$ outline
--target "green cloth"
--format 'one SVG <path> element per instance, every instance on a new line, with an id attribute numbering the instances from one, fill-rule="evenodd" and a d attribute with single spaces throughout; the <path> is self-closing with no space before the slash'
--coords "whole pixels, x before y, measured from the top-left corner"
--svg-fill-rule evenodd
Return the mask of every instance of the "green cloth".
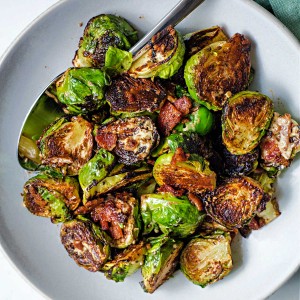
<path id="1" fill-rule="evenodd" d="M 300 40 L 300 0 L 256 0 L 254 1 L 261 5 L 272 13 L 288 28 L 289 28 L 292 33 Z"/>

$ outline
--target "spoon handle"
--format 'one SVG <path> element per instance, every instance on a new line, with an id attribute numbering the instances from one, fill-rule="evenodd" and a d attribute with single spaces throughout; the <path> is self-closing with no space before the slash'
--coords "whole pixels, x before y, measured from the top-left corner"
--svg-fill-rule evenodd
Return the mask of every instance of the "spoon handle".
<path id="1" fill-rule="evenodd" d="M 138 42 L 128 51 L 130 52 L 134 55 L 150 40 L 152 36 L 159 32 L 166 27 L 170 25 L 175 26 L 187 16 L 196 8 L 202 3 L 206 0 L 181 0 L 161 19 L 153 29 L 149 32 Z"/>

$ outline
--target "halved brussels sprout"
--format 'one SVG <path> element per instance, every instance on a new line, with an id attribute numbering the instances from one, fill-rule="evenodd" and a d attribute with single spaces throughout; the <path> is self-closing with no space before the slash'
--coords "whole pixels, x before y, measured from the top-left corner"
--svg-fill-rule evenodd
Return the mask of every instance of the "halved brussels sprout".
<path id="1" fill-rule="evenodd" d="M 153 231 L 158 232 L 159 229 L 164 233 L 183 238 L 193 234 L 205 217 L 204 213 L 199 211 L 188 199 L 187 197 L 176 197 L 169 193 L 162 193 L 158 194 L 146 194 L 141 196 L 141 212 L 144 225 L 144 234 L 147 234 Z"/>
<path id="2" fill-rule="evenodd" d="M 108 75 L 103 71 L 99 69 L 87 68 L 69 68 L 58 80 L 56 83 L 56 95 L 58 100 L 63 106 L 63 110 L 68 114 L 84 114 L 95 111 L 102 107 L 105 103 L 104 96 L 104 88 L 111 83 Z"/>
<path id="3" fill-rule="evenodd" d="M 158 111 L 168 95 L 162 85 L 157 82 L 154 82 L 149 79 L 138 78 L 134 78 L 125 74 L 114 78 L 112 85 L 107 89 L 106 94 L 106 99 L 110 105 L 112 114 L 129 113 L 138 113 L 146 111 L 151 112 Z"/>
<path id="4" fill-rule="evenodd" d="M 78 181 L 74 178 L 66 176 L 66 177 L 52 175 L 44 173 L 41 173 L 34 177 L 33 177 L 26 182 L 23 189 L 23 204 L 32 214 L 43 217 L 49 217 L 53 223 L 64 222 L 71 218 L 71 212 L 77 208 L 81 201 L 79 194 L 79 186 Z"/>
<path id="5" fill-rule="evenodd" d="M 113 168 L 115 164 L 115 157 L 111 153 L 104 149 L 99 149 L 92 159 L 87 162 L 79 171 L 79 182 L 83 192 L 84 203 L 86 199 L 85 195 L 86 191 L 88 191 L 106 177 Z"/>
<path id="6" fill-rule="evenodd" d="M 136 31 L 124 18 L 108 14 L 101 14 L 90 19 L 85 28 L 83 36 L 79 42 L 79 48 L 76 52 L 73 61 L 74 66 L 79 67 L 94 67 L 101 68 L 105 65 L 107 49 L 111 46 L 121 49 L 127 50 L 138 41 L 138 36 Z"/>
<path id="7" fill-rule="evenodd" d="M 128 165 L 134 164 L 143 160 L 150 155 L 151 150 L 157 146 L 159 142 L 159 136 L 154 123 L 149 117 L 143 116 L 139 117 L 136 117 L 121 119 L 99 127 L 96 131 L 96 134 L 95 138 L 97 143 L 100 147 L 113 152 L 118 156 L 119 162 Z"/>
<path id="8" fill-rule="evenodd" d="M 175 74 L 182 65 L 185 51 L 185 46 L 180 33 L 175 30 L 172 26 L 169 26 L 153 36 L 150 42 L 148 42 L 133 58 L 133 62 L 128 72 L 131 76 L 142 78 L 152 78 L 157 76 L 164 79 L 169 78 Z"/>
<path id="9" fill-rule="evenodd" d="M 117 282 L 123 282 L 126 277 L 131 275 L 137 271 L 143 264 L 146 251 L 146 245 L 142 240 L 139 244 L 130 246 L 121 253 L 118 254 L 113 260 L 109 261 L 102 267 L 101 271 L 104 271 L 106 278 L 111 279 Z"/>
<path id="10" fill-rule="evenodd" d="M 227 35 L 224 32 L 221 27 L 217 26 L 214 26 L 209 28 L 200 30 L 184 35 L 184 40 L 186 48 L 186 52 L 185 55 L 188 59 L 189 58 L 201 50 L 205 47 L 215 42 L 223 41 L 227 41 L 228 39 Z"/>
<path id="11" fill-rule="evenodd" d="M 264 95 L 257 92 L 247 91 L 243 91 L 230 98 L 222 113 L 222 140 L 226 147 L 232 154 L 239 155 L 251 152 L 259 143 L 269 126 L 273 115 L 273 104 L 271 99 Z"/>
<path id="12" fill-rule="evenodd" d="M 139 204 L 137 199 L 132 196 L 132 194 L 126 192 L 122 192 L 124 193 L 109 194 L 105 197 L 104 201 L 95 207 L 91 212 L 91 217 L 95 223 L 100 221 L 101 229 L 108 233 L 109 237 L 111 238 L 107 241 L 111 247 L 118 248 L 125 248 L 132 244 L 134 244 L 137 240 L 141 225 L 140 223 L 139 208 Z"/>
<path id="13" fill-rule="evenodd" d="M 205 200 L 205 207 L 207 212 L 214 220 L 228 228 L 240 228 L 247 224 L 255 215 L 259 211 L 261 203 L 264 197 L 264 192 L 259 182 L 249 177 L 243 176 L 231 178 L 212 192 L 211 195 L 207 196 Z"/>
<path id="14" fill-rule="evenodd" d="M 59 168 L 63 174 L 76 175 L 78 174 L 79 170 L 92 156 L 93 144 L 93 134 L 92 136 L 93 127 L 90 123 L 81 117 L 73 117 L 69 120 L 67 117 L 63 117 L 52 123 L 44 132 L 38 141 L 42 163 L 42 164 L 50 166 L 54 168 Z"/>
<path id="15" fill-rule="evenodd" d="M 232 38 L 227 41 L 216 42 L 207 46 L 193 56 L 187 61 L 184 72 L 185 81 L 191 96 L 195 101 L 205 106 L 209 109 L 216 110 L 221 110 L 229 97 L 247 88 L 249 82 L 250 72 L 250 51 L 251 45 L 249 40 L 242 35 L 237 33 Z"/>
<path id="16" fill-rule="evenodd" d="M 142 269 L 143 282 L 141 283 L 143 288 L 145 292 L 152 293 L 167 280 L 171 277 L 175 270 L 178 264 L 179 256 L 181 250 L 183 246 L 183 241 L 175 241 L 175 240 L 163 235 L 158 237 L 148 239 L 150 244 L 150 248 L 148 249 Z"/>
<path id="17" fill-rule="evenodd" d="M 213 124 L 213 119 L 214 121 L 213 115 L 206 107 L 202 106 L 200 106 L 197 110 L 186 116 L 186 120 L 175 127 L 176 132 L 195 132 L 201 135 L 205 135 L 210 131 Z"/>
<path id="18" fill-rule="evenodd" d="M 197 155 L 191 155 L 188 159 L 183 152 L 183 156 L 178 155 L 177 154 L 178 149 L 182 149 L 178 147 L 175 153 L 170 153 L 161 155 L 156 161 L 154 165 L 153 171 L 153 175 L 157 183 L 160 185 L 166 184 L 180 189 L 185 189 L 193 193 L 200 193 L 206 190 L 213 190 L 216 185 L 216 174 L 209 169 L 209 164 L 206 160 L 201 157 Z M 177 160 L 177 156 L 179 157 Z"/>
<path id="19" fill-rule="evenodd" d="M 69 255 L 79 266 L 84 268 L 89 271 L 94 272 L 99 271 L 110 255 L 110 249 L 108 245 L 97 235 L 97 231 L 100 229 L 94 224 L 90 221 L 86 219 L 74 219 L 63 224 L 60 233 L 61 241 L 67 251 Z"/>
<path id="20" fill-rule="evenodd" d="M 281 170 L 289 166 L 292 161 L 296 155 L 300 150 L 300 127 L 297 122 L 292 119 L 290 114 L 286 114 L 280 115 L 279 113 L 275 112 L 269 129 L 266 135 L 263 139 L 260 145 L 262 164 L 261 162 L 262 167 L 268 171 L 272 175 L 278 175 Z"/>
<path id="21" fill-rule="evenodd" d="M 143 166 L 139 168 L 134 170 L 124 171 L 122 169 L 125 165 L 116 165 L 116 170 L 119 166 L 122 172 L 117 172 L 113 169 L 111 173 L 97 184 L 94 186 L 90 185 L 85 191 L 84 198 L 84 202 L 97 197 L 106 193 L 110 192 L 137 182 L 146 180 L 152 177 L 152 171 L 148 166 Z"/>
<path id="22" fill-rule="evenodd" d="M 204 287 L 224 278 L 231 270 L 233 265 L 232 263 L 231 250 L 230 245 L 231 239 L 229 234 L 217 234 L 215 235 L 200 237 L 192 239 L 182 251 L 180 259 L 180 267 L 185 276 L 195 284 Z"/>

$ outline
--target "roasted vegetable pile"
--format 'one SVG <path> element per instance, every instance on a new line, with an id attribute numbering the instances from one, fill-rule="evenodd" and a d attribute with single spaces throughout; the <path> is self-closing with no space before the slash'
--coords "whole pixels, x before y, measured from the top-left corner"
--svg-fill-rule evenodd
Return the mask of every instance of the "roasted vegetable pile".
<path id="1" fill-rule="evenodd" d="M 57 118 L 45 127 L 39 136 L 23 136 L 20 140 L 20 157 L 27 168 L 39 172 L 25 183 L 23 191 L 23 204 L 32 214 L 49 218 L 54 223 L 61 223 L 61 241 L 69 256 L 80 266 L 91 272 L 103 272 L 108 279 L 118 282 L 140 269 L 143 277 L 142 288 L 151 294 L 179 268 L 193 284 L 203 287 L 224 278 L 232 269 L 231 242 L 239 234 L 245 237 L 277 218 L 280 212 L 274 189 L 274 182 L 284 168 L 289 166 L 300 148 L 300 127 L 288 113 L 281 115 L 274 110 L 273 102 L 269 97 L 251 89 L 251 81 L 254 73 L 251 64 L 251 40 L 237 32 L 231 38 L 218 26 L 183 35 L 170 26 L 157 34 L 134 56 L 128 51 L 138 40 L 137 31 L 123 18 L 112 15 L 98 15 L 88 22 L 73 61 L 74 67 L 68 69 L 48 91 L 50 101 L 54 101 L 62 110 Z"/>

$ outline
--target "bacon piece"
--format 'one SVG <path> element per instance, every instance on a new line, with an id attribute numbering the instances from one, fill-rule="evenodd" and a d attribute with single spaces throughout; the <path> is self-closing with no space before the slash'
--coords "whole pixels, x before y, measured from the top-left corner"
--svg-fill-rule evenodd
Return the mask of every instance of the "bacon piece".
<path id="1" fill-rule="evenodd" d="M 176 149 L 174 154 L 172 158 L 171 164 L 176 164 L 178 162 L 183 162 L 187 160 L 187 157 L 182 148 L 181 149 L 180 147 Z"/>
<path id="2" fill-rule="evenodd" d="M 117 141 L 117 135 L 113 133 L 103 131 L 99 131 L 96 136 L 95 139 L 97 143 L 100 147 L 105 149 L 109 151 L 111 151 L 116 147 Z"/>
<path id="3" fill-rule="evenodd" d="M 193 204 L 194 204 L 199 211 L 203 211 L 204 209 L 203 204 L 200 198 L 198 198 L 195 194 L 191 193 L 188 193 L 188 198 L 192 203 Z"/>
<path id="4" fill-rule="evenodd" d="M 189 114 L 190 110 L 192 107 L 192 103 L 190 99 L 186 96 L 184 96 L 175 100 L 174 104 L 177 110 L 179 110 L 184 116 L 188 114 Z"/>
<path id="5" fill-rule="evenodd" d="M 158 118 L 158 127 L 159 131 L 162 135 L 167 136 L 171 133 L 172 129 L 180 122 L 182 117 L 182 113 L 171 103 L 167 100 L 161 109 Z"/>
<path id="6" fill-rule="evenodd" d="M 101 204 L 104 200 L 103 198 L 98 198 L 100 199 L 97 199 L 89 201 L 83 206 L 78 207 L 74 212 L 75 215 L 81 215 L 89 213 L 96 207 Z"/>

